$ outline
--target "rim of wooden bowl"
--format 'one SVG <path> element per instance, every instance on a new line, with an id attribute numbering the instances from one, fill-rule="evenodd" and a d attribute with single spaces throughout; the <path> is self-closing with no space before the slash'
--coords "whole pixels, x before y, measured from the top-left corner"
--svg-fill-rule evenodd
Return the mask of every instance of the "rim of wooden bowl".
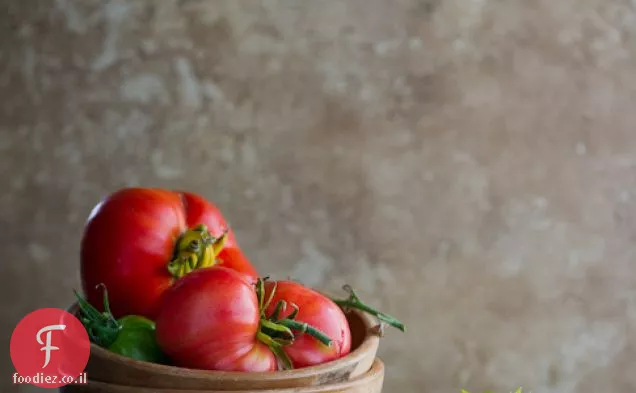
<path id="1" fill-rule="evenodd" d="M 358 389 L 363 386 L 376 386 L 383 383 L 385 371 L 385 366 L 381 359 L 376 357 L 373 362 L 369 370 L 363 374 L 350 380 L 324 385 L 286 388 L 277 388 L 257 390 L 210 390 L 194 389 L 196 390 L 167 388 L 165 389 L 127 386 L 104 382 L 94 381 L 89 381 L 89 386 L 78 385 L 70 388 L 77 388 L 78 392 L 91 391 L 91 386 L 100 390 L 98 391 L 109 391 L 122 393 L 145 392 L 151 391 L 155 393 L 167 392 L 168 393 L 253 393 L 257 392 L 264 393 L 326 393 L 345 392 L 352 388 Z"/>
<path id="2" fill-rule="evenodd" d="M 296 369 L 271 372 L 251 372 L 204 370 L 187 368 L 141 361 L 123 356 L 112 352 L 91 342 L 91 356 L 96 355 L 109 361 L 126 364 L 126 366 L 139 370 L 177 377 L 193 379 L 209 379 L 207 378 L 248 381 L 277 381 L 289 379 L 299 379 L 319 375 L 332 375 L 355 365 L 367 356 L 370 351 L 377 352 L 380 336 L 372 329 L 378 325 L 375 318 L 363 312 L 356 310 L 349 310 L 344 314 L 355 313 L 364 325 L 365 335 L 359 345 L 348 354 L 338 359 L 317 365 Z M 78 308 L 77 301 L 67 309 L 71 314 L 76 315 Z"/>

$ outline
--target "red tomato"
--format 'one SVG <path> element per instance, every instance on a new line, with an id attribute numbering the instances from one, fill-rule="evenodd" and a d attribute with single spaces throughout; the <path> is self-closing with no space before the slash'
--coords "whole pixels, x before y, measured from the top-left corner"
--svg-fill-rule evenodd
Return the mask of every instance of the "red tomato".
<path id="1" fill-rule="evenodd" d="M 277 371 L 279 361 L 288 367 L 298 368 L 333 360 L 350 352 L 351 338 L 347 320 L 337 305 L 319 293 L 292 282 L 280 282 L 268 305 L 265 299 L 269 299 L 274 283 L 261 287 L 234 271 L 219 265 L 191 273 L 182 279 L 165 293 L 156 322 L 156 336 L 158 345 L 170 358 L 175 365 L 189 368 L 230 371 Z M 293 302 L 299 309 L 295 316 L 291 315 L 294 308 L 290 306 L 276 315 L 276 304 L 280 300 Z"/>
<path id="2" fill-rule="evenodd" d="M 301 335 L 296 338 L 293 343 L 283 348 L 285 352 L 289 357 L 295 369 L 314 365 L 337 359 L 349 353 L 351 348 L 351 334 L 348 322 L 341 308 L 330 299 L 314 290 L 292 281 L 278 281 L 276 282 L 265 282 L 265 299 L 269 299 L 273 289 L 275 289 L 266 311 L 266 316 L 271 317 L 275 310 L 278 303 L 283 300 L 286 304 L 285 311 L 280 312 L 280 319 L 288 318 L 294 309 L 291 305 L 293 304 L 299 309 L 294 320 L 301 323 L 306 323 L 322 332 L 332 340 L 331 346 L 327 346 L 309 335 Z"/>
<path id="3" fill-rule="evenodd" d="M 166 292 L 156 320 L 156 338 L 159 345 L 177 366 L 199 369 L 231 371 L 275 371 L 277 366 L 277 361 L 273 352 L 257 338 L 260 318 L 259 303 L 253 283 L 235 271 L 218 266 L 195 271 L 182 279 Z"/>
<path id="4" fill-rule="evenodd" d="M 190 193 L 158 189 L 130 188 L 115 192 L 99 203 L 92 211 L 85 228 L 81 245 L 81 277 L 83 289 L 89 302 L 97 307 L 101 307 L 101 293 L 96 286 L 102 283 L 108 288 L 112 313 L 117 318 L 127 315 L 139 315 L 154 319 L 162 293 L 177 279 L 194 269 L 219 264 L 255 278 L 258 273 L 239 248 L 234 235 L 218 208 L 200 196 Z"/>

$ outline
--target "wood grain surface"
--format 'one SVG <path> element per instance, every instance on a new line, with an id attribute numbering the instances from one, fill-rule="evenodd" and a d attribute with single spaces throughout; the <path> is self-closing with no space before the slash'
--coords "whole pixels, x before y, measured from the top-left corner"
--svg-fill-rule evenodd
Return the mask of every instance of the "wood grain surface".
<path id="1" fill-rule="evenodd" d="M 385 368 L 383 362 L 377 357 L 368 371 L 362 375 L 347 381 L 317 386 L 295 387 L 291 388 L 232 390 L 232 384 L 207 389 L 203 388 L 199 389 L 173 388 L 160 389 L 156 388 L 144 388 L 129 386 L 125 386 L 103 382 L 89 381 L 88 385 L 71 385 L 59 390 L 62 393 L 224 393 L 230 391 L 236 393 L 381 393 L 383 385 Z"/>

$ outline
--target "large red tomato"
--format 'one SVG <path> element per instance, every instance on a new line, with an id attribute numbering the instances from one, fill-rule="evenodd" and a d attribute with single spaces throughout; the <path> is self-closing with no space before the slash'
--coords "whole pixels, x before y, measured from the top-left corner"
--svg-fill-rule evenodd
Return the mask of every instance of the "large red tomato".
<path id="1" fill-rule="evenodd" d="M 108 288 L 112 313 L 116 318 L 133 314 L 155 319 L 162 293 L 172 285 L 174 281 L 195 269 L 219 264 L 256 278 L 257 272 L 238 246 L 235 236 L 218 208 L 200 196 L 191 193 L 149 188 L 127 188 L 115 192 L 99 203 L 92 211 L 85 228 L 81 245 L 81 282 L 89 302 L 97 307 L 101 307 L 101 293 L 96 287 L 102 283 Z"/>
<path id="2" fill-rule="evenodd" d="M 277 370 L 279 362 L 286 367 L 303 367 L 328 361 L 348 353 L 350 349 L 350 331 L 344 315 L 336 305 L 320 294 L 294 283 L 280 283 L 280 294 L 271 286 L 256 285 L 235 271 L 219 266 L 195 271 L 182 279 L 166 292 L 156 320 L 156 341 L 176 366 L 198 369 L 253 372 Z M 296 305 L 278 309 L 272 302 L 286 299 L 292 301 Z M 293 311 L 297 305 L 298 312 Z"/>
<path id="3" fill-rule="evenodd" d="M 159 345 L 175 365 L 183 367 L 212 370 L 239 371 L 270 371 L 276 369 L 277 360 L 272 351 L 263 343 L 257 339 L 260 318 L 259 305 L 253 283 L 235 271 L 218 266 L 199 270 L 188 275 L 179 281 L 165 293 L 162 305 L 156 319 L 156 338 Z"/>

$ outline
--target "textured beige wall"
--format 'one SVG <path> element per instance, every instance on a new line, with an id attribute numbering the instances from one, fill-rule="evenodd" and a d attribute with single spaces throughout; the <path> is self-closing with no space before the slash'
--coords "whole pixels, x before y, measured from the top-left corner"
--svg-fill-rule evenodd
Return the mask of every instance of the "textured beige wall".
<path id="1" fill-rule="evenodd" d="M 77 283 L 78 245 L 82 224 L 93 204 L 108 192 L 127 185 L 177 187 L 199 192 L 216 202 L 229 217 L 244 248 L 261 270 L 280 277 L 291 275 L 321 288 L 337 289 L 346 281 L 383 309 L 404 318 L 411 330 L 405 335 L 390 330 L 380 351 L 388 366 L 385 392 L 452 393 L 464 387 L 475 393 L 489 388 L 502 393 L 521 385 L 538 393 L 636 392 L 636 270 L 634 260 L 636 233 L 636 7 L 633 2 L 600 0 L 469 0 L 229 1 L 133 1 L 5 0 L 0 18 L 0 224 L 2 317 L 0 331 L 4 349 L 15 322 L 34 307 L 68 306 Z M 6 355 L 0 384 L 8 389 L 10 364 Z"/>

